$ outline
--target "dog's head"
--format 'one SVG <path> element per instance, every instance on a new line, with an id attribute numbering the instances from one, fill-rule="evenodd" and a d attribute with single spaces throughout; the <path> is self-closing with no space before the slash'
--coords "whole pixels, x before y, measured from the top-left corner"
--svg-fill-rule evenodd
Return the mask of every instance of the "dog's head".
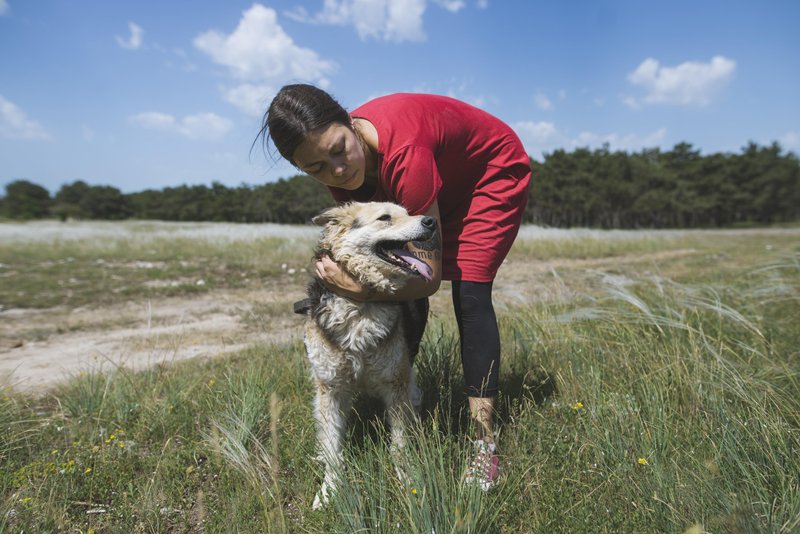
<path id="1" fill-rule="evenodd" d="M 407 249 L 408 242 L 416 242 L 418 248 L 431 248 L 424 245 L 433 241 L 437 235 L 437 223 L 435 218 L 423 216 L 410 216 L 404 208 L 396 204 L 384 202 L 359 203 L 355 202 L 328 209 L 312 219 L 314 223 L 323 227 L 322 236 L 319 243 L 320 253 L 327 253 L 346 271 L 363 285 L 382 291 L 394 291 L 414 277 L 421 277 L 430 280 L 432 275 L 431 268 Z"/>

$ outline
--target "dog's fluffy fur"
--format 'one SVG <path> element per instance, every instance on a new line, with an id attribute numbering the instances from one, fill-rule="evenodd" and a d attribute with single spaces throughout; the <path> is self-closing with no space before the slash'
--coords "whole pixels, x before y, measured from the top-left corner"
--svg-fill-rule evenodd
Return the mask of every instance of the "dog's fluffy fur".
<path id="1" fill-rule="evenodd" d="M 341 449 L 347 414 L 354 393 L 360 390 L 380 397 L 386 404 L 392 442 L 391 450 L 397 456 L 405 443 L 404 428 L 421 403 L 422 395 L 416 384 L 412 365 L 427 321 L 428 299 L 406 302 L 359 302 L 337 295 L 316 278 L 308 288 L 305 330 L 305 344 L 316 387 L 315 412 L 318 439 L 325 468 L 324 480 L 312 506 L 317 509 L 327 502 L 341 470 Z M 313 219 L 323 228 L 317 257 L 326 254 L 367 289 L 389 294 L 419 275 L 430 279 L 430 269 L 405 251 L 405 244 L 413 241 L 417 247 L 430 249 L 438 245 L 438 231 L 435 218 L 408 215 L 404 208 L 392 203 L 352 203 L 329 209 Z M 404 476 L 397 460 L 398 476 Z"/>

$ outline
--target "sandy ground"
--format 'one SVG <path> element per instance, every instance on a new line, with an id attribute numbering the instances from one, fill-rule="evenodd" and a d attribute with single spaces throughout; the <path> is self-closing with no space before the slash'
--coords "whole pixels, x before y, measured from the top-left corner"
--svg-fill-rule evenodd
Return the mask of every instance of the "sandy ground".
<path id="1" fill-rule="evenodd" d="M 259 307 L 272 303 L 290 310 L 292 298 L 301 296 L 302 285 L 295 291 L 277 295 L 272 291 L 216 292 L 193 298 L 172 298 L 155 301 L 128 302 L 102 308 L 54 308 L 39 310 L 8 309 L 0 312 L 0 336 L 4 341 L 0 348 L 0 385 L 22 391 L 42 391 L 59 381 L 87 370 L 110 370 L 119 366 L 136 369 L 190 358 L 215 356 L 240 350 L 261 342 L 287 343 L 298 337 L 301 318 L 290 313 L 272 314 L 267 325 L 263 322 L 267 319 L 257 315 Z"/>
<path id="2" fill-rule="evenodd" d="M 0 386 L 20 391 L 43 392 L 56 383 L 87 370 L 111 370 L 120 366 L 135 369 L 192 358 L 219 356 L 259 344 L 286 343 L 301 339 L 303 318 L 290 312 L 292 303 L 302 298 L 308 275 L 299 273 L 272 288 L 210 292 L 198 297 L 126 302 L 100 308 L 7 309 L 0 311 Z M 561 260 L 531 264 L 507 261 L 495 283 L 495 305 L 499 312 L 534 301 L 561 301 L 571 299 L 576 291 L 575 272 L 597 278 L 597 270 L 634 262 L 653 262 L 692 254 L 691 249 L 645 255 L 591 260 Z M 446 318 L 451 313 L 450 288 L 447 282 L 431 301 L 433 313 Z M 572 272 L 570 288 L 562 282 L 558 272 Z"/>

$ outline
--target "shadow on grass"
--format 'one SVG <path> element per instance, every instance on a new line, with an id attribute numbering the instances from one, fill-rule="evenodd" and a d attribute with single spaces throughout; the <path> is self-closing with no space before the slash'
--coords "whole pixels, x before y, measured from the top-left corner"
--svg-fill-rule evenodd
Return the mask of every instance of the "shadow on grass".
<path id="1" fill-rule="evenodd" d="M 509 420 L 521 406 L 531 402 L 538 406 L 542 405 L 550 398 L 557 394 L 556 382 L 554 376 L 543 367 L 538 366 L 523 373 L 513 372 L 500 377 L 500 392 L 495 404 L 496 416 L 499 422 L 503 423 Z"/>
<path id="2" fill-rule="evenodd" d="M 434 420 L 438 421 L 437 427 L 447 435 L 471 435 L 470 429 L 471 421 L 468 408 L 468 399 L 464 388 L 459 355 L 445 357 L 444 351 L 425 352 L 416 360 L 417 382 L 423 393 L 423 401 L 419 415 L 421 424 Z M 552 374 L 539 365 L 523 371 L 513 370 L 501 373 L 499 381 L 499 393 L 495 400 L 495 419 L 497 428 L 507 424 L 528 404 L 539 406 L 557 393 L 556 382 Z M 349 422 L 348 436 L 349 446 L 358 447 L 388 439 L 384 405 L 382 400 L 361 392 L 354 400 Z"/>

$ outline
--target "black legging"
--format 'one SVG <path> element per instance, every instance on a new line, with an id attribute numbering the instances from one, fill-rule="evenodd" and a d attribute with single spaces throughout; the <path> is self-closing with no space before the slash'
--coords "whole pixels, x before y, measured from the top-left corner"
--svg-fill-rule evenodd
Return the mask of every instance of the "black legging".
<path id="1" fill-rule="evenodd" d="M 459 329 L 462 362 L 466 391 L 470 397 L 493 397 L 497 394 L 500 357 L 500 343 L 498 326 L 492 302 L 492 282 L 485 283 L 464 281 L 452 281 L 452 296 L 455 314 Z"/>

